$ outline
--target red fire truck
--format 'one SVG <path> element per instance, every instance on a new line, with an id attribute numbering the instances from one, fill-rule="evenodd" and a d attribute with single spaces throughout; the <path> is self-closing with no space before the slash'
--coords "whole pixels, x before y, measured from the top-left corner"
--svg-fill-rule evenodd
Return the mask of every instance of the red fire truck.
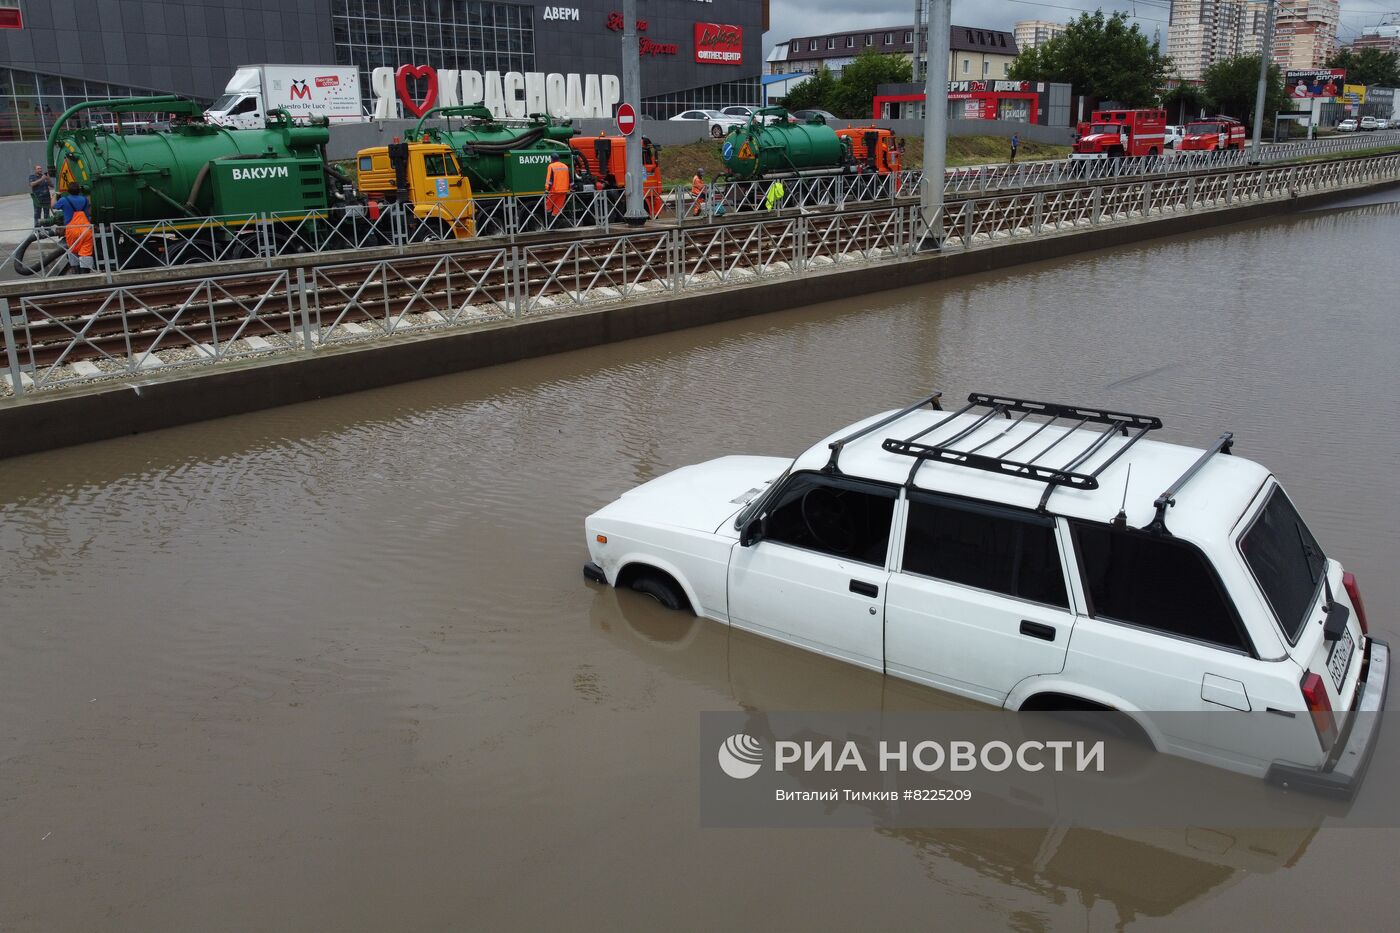
<path id="1" fill-rule="evenodd" d="M 1177 150 L 1182 151 L 1212 151 L 1241 150 L 1245 149 L 1246 129 L 1240 121 L 1228 116 L 1215 116 L 1190 122 L 1185 126 L 1183 139 L 1178 143 Z"/>
<path id="2" fill-rule="evenodd" d="M 1166 114 L 1163 109 L 1146 110 L 1118 110 L 1094 111 L 1086 129 L 1073 144 L 1070 160 L 1088 160 L 1161 155 L 1165 140 Z"/>

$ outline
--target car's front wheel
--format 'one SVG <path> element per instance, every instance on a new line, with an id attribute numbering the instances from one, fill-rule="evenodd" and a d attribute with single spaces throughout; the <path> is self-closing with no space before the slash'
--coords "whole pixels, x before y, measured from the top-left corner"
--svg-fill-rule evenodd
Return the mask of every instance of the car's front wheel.
<path id="1" fill-rule="evenodd" d="M 710 134 L 712 138 L 722 138 L 725 134 L 724 128 L 717 124 L 713 124 L 710 129 Z"/>
<path id="2" fill-rule="evenodd" d="M 678 585 L 673 580 L 656 573 L 646 572 L 635 577 L 630 584 L 632 590 L 651 597 L 669 610 L 680 610 L 688 607 L 688 601 Z"/>

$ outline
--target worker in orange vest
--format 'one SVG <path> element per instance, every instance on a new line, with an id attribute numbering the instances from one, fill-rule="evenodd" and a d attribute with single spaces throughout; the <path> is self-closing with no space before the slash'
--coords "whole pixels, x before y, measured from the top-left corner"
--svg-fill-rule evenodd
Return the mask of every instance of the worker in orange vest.
<path id="1" fill-rule="evenodd" d="M 91 201 L 82 191 L 78 182 L 71 182 L 68 187 L 67 194 L 59 198 L 53 208 L 63 213 L 65 241 L 68 248 L 67 261 L 72 271 L 79 272 L 94 272 L 94 267 L 92 223 L 90 218 Z"/>
<path id="2" fill-rule="evenodd" d="M 701 167 L 696 169 L 695 174 L 692 179 L 691 195 L 694 205 L 692 213 L 697 215 L 701 213 L 702 207 L 705 201 L 705 192 L 704 169 Z"/>
<path id="3" fill-rule="evenodd" d="M 546 172 L 546 209 L 551 216 L 557 217 L 562 213 L 571 184 L 571 174 L 560 154 L 555 152 Z"/>

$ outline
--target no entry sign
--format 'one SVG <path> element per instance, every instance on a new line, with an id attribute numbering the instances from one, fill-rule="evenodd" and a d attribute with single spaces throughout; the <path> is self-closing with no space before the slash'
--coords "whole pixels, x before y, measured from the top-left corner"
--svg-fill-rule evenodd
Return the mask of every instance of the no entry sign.
<path id="1" fill-rule="evenodd" d="M 628 103 L 623 103 L 618 106 L 616 117 L 616 122 L 619 132 L 625 136 L 630 136 L 636 126 L 636 113 L 634 107 Z"/>

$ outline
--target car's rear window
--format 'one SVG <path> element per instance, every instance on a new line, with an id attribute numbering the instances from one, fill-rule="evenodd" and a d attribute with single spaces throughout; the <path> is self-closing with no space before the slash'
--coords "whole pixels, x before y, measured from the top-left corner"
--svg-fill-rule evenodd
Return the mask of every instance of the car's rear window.
<path id="1" fill-rule="evenodd" d="M 1239 543 L 1241 552 L 1290 641 L 1296 641 L 1306 622 L 1322 582 L 1326 559 L 1320 546 L 1281 487 L 1275 486 L 1268 499 Z"/>

